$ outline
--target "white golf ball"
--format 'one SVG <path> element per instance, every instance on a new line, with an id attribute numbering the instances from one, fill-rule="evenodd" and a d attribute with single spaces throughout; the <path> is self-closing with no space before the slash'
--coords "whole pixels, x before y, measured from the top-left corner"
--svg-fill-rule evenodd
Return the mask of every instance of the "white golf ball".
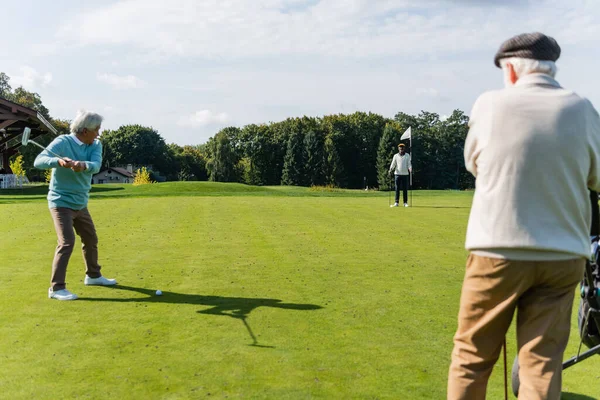
<path id="1" fill-rule="evenodd" d="M 157 290 L 156 293 L 157 296 L 161 296 L 162 295 L 162 291 L 161 290 Z"/>

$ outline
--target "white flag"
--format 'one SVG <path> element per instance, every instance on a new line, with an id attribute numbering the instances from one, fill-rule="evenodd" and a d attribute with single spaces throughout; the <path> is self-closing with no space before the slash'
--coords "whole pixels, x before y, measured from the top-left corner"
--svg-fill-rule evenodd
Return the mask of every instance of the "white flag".
<path id="1" fill-rule="evenodd" d="M 411 127 L 409 127 L 403 134 L 400 139 L 400 140 L 411 139 Z"/>

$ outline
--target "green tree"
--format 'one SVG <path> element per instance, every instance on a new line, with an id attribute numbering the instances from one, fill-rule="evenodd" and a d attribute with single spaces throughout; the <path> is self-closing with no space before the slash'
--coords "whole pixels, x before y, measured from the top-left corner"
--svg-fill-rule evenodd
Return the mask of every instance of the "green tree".
<path id="1" fill-rule="evenodd" d="M 444 122 L 444 135 L 442 139 L 445 149 L 447 162 L 444 168 L 447 177 L 445 185 L 454 189 L 462 189 L 473 188 L 475 183 L 475 179 L 470 172 L 467 171 L 464 162 L 464 143 L 469 130 L 468 126 L 469 118 L 460 110 L 456 109 Z"/>
<path id="2" fill-rule="evenodd" d="M 8 98 L 9 100 L 24 106 L 35 110 L 39 112 L 45 119 L 50 120 L 51 118 L 48 110 L 43 104 L 41 97 L 38 93 L 26 91 L 23 87 L 19 87 L 13 90 L 12 95 Z"/>
<path id="3" fill-rule="evenodd" d="M 328 135 L 325 140 L 324 147 L 326 158 L 326 184 L 337 187 L 346 187 L 347 181 L 342 160 L 336 145 L 335 135 Z"/>
<path id="4" fill-rule="evenodd" d="M 383 134 L 379 142 L 377 157 L 377 179 L 380 190 L 387 190 L 391 189 L 390 182 L 391 180 L 389 172 L 389 167 L 393 157 L 398 150 L 398 145 L 400 142 L 400 138 L 403 132 L 402 126 L 395 122 L 390 122 L 384 127 Z"/>
<path id="5" fill-rule="evenodd" d="M 256 179 L 254 170 L 252 166 L 251 159 L 248 157 L 242 157 L 236 165 L 236 171 L 238 178 L 241 183 L 250 184 Z"/>
<path id="6" fill-rule="evenodd" d="M 178 170 L 173 162 L 169 149 L 161 135 L 155 130 L 149 127 L 145 127 L 140 125 L 124 125 L 115 130 L 105 130 L 100 138 L 103 145 L 104 156 L 103 157 L 103 163 L 105 167 L 113 166 L 114 167 L 130 164 L 148 167 L 155 174 L 159 172 L 163 175 L 170 179 L 176 179 Z"/>
<path id="7" fill-rule="evenodd" d="M 177 171 L 177 180 L 200 180 L 204 181 L 207 180 L 206 161 L 204 156 L 200 150 L 196 147 L 187 145 L 183 147 L 173 143 L 168 145 L 168 148 L 173 165 L 172 168 Z"/>
<path id="8" fill-rule="evenodd" d="M 236 139 L 239 134 L 239 128 L 229 127 L 223 129 L 216 134 L 214 138 L 211 138 L 207 144 L 208 159 L 206 164 L 210 181 L 227 182 L 234 182 L 238 180 L 237 169 L 237 165 L 240 159 L 239 152 L 236 145 Z"/>
<path id="9" fill-rule="evenodd" d="M 351 125 L 356 133 L 355 139 L 358 146 L 358 157 L 354 162 L 356 167 L 353 180 L 355 185 L 360 185 L 360 187 L 369 186 L 376 186 L 378 182 L 378 172 L 377 168 L 378 154 L 378 146 L 383 133 L 384 128 L 390 120 L 379 115 L 372 113 L 357 112 L 349 116 Z"/>
<path id="10" fill-rule="evenodd" d="M 311 186 L 316 185 L 323 185 L 325 181 L 325 174 L 324 167 L 325 163 L 324 156 L 324 139 L 322 134 L 318 134 L 311 130 L 306 135 L 304 139 L 305 156 L 306 164 L 306 183 Z"/>
<path id="11" fill-rule="evenodd" d="M 367 175 L 374 181 L 376 172 L 375 165 L 377 146 L 383 125 L 382 120 L 377 123 L 372 114 L 357 113 L 350 115 L 330 115 L 322 118 L 322 128 L 326 133 L 325 149 L 327 174 L 328 178 L 327 183 L 342 187 L 355 188 L 363 188 L 364 180 Z"/>
<path id="12" fill-rule="evenodd" d="M 321 122 L 321 127 L 325 134 L 324 142 L 325 174 L 325 184 L 338 187 L 346 187 L 347 183 L 343 162 L 340 153 L 345 151 L 344 141 L 348 135 L 346 129 L 343 119 L 344 115 L 330 115 L 324 116 Z"/>
<path id="13" fill-rule="evenodd" d="M 195 146 L 191 146 L 187 145 L 183 147 L 182 154 L 185 160 L 187 166 L 192 176 L 195 180 L 204 181 L 208 180 L 208 176 L 206 168 L 206 159 L 202 152 Z"/>
<path id="14" fill-rule="evenodd" d="M 440 174 L 442 171 L 440 167 L 443 163 L 440 159 L 442 151 L 440 147 L 440 132 L 443 128 L 438 114 L 422 111 L 417 118 L 417 124 L 416 131 L 414 128 L 413 146 L 418 153 L 418 158 L 413 156 L 413 163 L 415 174 L 413 181 L 416 187 L 423 189 L 443 189 L 444 187 L 439 184 L 440 180 Z"/>
<path id="15" fill-rule="evenodd" d="M 241 136 L 245 142 L 244 151 L 244 156 L 249 159 L 249 172 L 247 175 L 250 180 L 248 183 L 254 185 L 275 185 L 280 183 L 282 169 L 280 155 L 282 147 L 274 139 L 273 131 L 270 126 L 264 124 L 260 125 L 251 124 L 244 127 L 241 132 Z"/>
<path id="16" fill-rule="evenodd" d="M 0 97 L 2 98 L 9 99 L 9 98 L 12 94 L 12 89 L 9 82 L 10 82 L 10 77 L 3 72 L 0 72 Z"/>
<path id="17" fill-rule="evenodd" d="M 281 185 L 293 185 L 298 186 L 303 185 L 305 181 L 304 176 L 304 160 L 303 137 L 302 133 L 298 131 L 293 131 L 289 137 L 287 144 L 287 150 L 285 155 Z"/>

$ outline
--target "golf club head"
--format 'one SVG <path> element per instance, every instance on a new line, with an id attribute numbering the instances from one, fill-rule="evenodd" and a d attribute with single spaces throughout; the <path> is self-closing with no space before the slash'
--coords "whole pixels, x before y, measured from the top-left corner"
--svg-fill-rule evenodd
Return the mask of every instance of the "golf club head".
<path id="1" fill-rule="evenodd" d="M 29 139 L 31 131 L 32 130 L 28 127 L 25 127 L 23 132 L 22 139 L 22 144 L 23 146 L 27 146 Z"/>

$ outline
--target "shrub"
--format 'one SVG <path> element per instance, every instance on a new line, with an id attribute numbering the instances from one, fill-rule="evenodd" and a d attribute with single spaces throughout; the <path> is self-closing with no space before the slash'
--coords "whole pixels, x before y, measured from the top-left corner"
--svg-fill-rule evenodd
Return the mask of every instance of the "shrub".
<path id="1" fill-rule="evenodd" d="M 156 183 L 151 180 L 150 173 L 145 166 L 140 169 L 136 170 L 136 172 L 134 176 L 133 184 L 134 186 L 147 184 Z"/>
<path id="2" fill-rule="evenodd" d="M 53 169 L 48 169 L 44 171 L 45 184 L 46 183 L 50 183 L 51 177 L 52 177 L 52 173 Z"/>
<path id="3" fill-rule="evenodd" d="M 310 191 L 319 192 L 340 192 L 343 190 L 331 184 L 327 184 L 329 185 L 322 186 L 314 185 L 309 188 Z"/>
<path id="4" fill-rule="evenodd" d="M 14 175 L 21 177 L 25 177 L 25 172 L 23 160 L 23 156 L 22 155 L 18 155 L 13 161 L 9 162 L 10 169 L 12 170 Z"/>

